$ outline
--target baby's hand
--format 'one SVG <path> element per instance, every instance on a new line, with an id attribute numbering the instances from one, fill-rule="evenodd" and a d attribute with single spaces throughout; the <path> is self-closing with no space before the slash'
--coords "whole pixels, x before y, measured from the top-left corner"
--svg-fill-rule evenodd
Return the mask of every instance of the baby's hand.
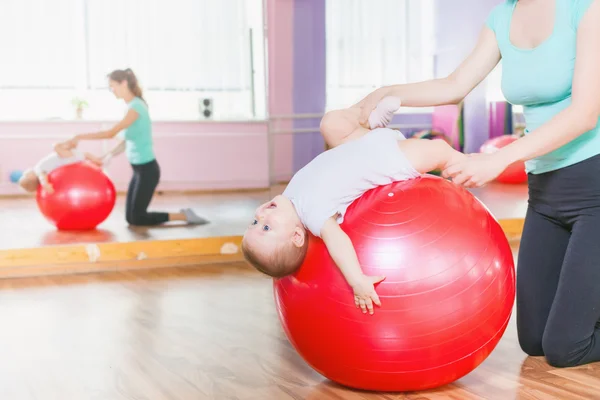
<path id="1" fill-rule="evenodd" d="M 41 185 L 43 186 L 43 188 L 48 194 L 52 194 L 54 193 L 54 189 L 52 184 L 50 183 L 45 183 Z"/>
<path id="2" fill-rule="evenodd" d="M 381 307 L 381 303 L 375 290 L 374 285 L 384 280 L 385 276 L 369 276 L 363 275 L 353 287 L 355 303 L 356 307 L 362 309 L 363 313 L 367 313 L 367 309 L 371 315 L 374 313 L 373 307 L 373 303 Z"/>

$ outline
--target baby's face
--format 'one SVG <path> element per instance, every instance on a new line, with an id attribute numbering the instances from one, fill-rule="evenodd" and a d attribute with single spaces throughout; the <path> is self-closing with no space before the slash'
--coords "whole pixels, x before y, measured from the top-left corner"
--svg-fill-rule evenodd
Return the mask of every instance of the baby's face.
<path id="1" fill-rule="evenodd" d="M 277 247 L 286 241 L 292 241 L 297 230 L 297 223 L 298 219 L 297 214 L 291 202 L 282 196 L 278 196 L 270 201 L 263 204 L 256 209 L 254 217 L 244 236 L 244 240 L 251 246 L 264 252 L 274 251 Z"/>

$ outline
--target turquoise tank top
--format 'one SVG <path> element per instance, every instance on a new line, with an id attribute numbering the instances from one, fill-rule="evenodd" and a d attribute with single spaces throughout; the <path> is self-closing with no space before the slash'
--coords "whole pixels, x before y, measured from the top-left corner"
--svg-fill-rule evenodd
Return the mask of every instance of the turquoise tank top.
<path id="1" fill-rule="evenodd" d="M 146 103 L 138 97 L 136 97 L 128 103 L 129 108 L 135 110 L 138 114 L 138 119 L 125 130 L 124 135 L 126 150 L 126 155 L 130 163 L 134 165 L 141 165 L 153 161 L 155 157 L 153 146 L 152 131 L 151 121 Z"/>
<path id="2" fill-rule="evenodd" d="M 502 92 L 509 103 L 523 106 L 526 125 L 525 134 L 528 134 L 544 124 L 570 105 L 576 54 L 577 29 L 582 18 L 593 0 L 555 0 L 556 6 L 554 28 L 550 37 L 533 49 L 518 48 L 511 43 L 509 35 L 513 13 L 518 0 L 507 0 L 494 8 L 487 20 L 486 24 L 495 34 L 502 57 Z M 600 153 L 600 125 L 552 152 L 526 162 L 526 171 L 537 174 L 559 169 L 587 159 Z"/>

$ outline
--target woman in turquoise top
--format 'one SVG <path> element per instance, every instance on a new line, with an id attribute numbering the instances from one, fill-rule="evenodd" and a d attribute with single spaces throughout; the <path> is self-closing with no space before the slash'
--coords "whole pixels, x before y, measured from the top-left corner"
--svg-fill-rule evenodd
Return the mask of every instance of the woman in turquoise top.
<path id="1" fill-rule="evenodd" d="M 444 175 L 467 187 L 480 186 L 494 179 L 510 164 L 520 160 L 525 161 L 528 174 L 529 204 L 518 258 L 517 281 L 517 328 L 521 348 L 531 356 L 545 356 L 550 364 L 561 368 L 600 361 L 600 206 L 600 0 L 505 0 L 491 12 L 474 50 L 460 66 L 448 77 L 420 83 L 385 87 L 376 90 L 361 101 L 363 123 L 383 97 L 390 95 L 398 96 L 405 106 L 435 106 L 459 102 L 492 71 L 502 58 L 503 64 L 502 91 L 511 104 L 523 105 L 526 122 L 526 136 L 491 155 L 474 155 L 446 169 Z"/>
<path id="2" fill-rule="evenodd" d="M 190 224 L 204 224 L 208 221 L 198 216 L 190 209 L 183 209 L 180 213 L 148 212 L 147 210 L 160 179 L 160 168 L 155 157 L 152 136 L 152 127 L 147 105 L 144 99 L 137 78 L 131 69 L 113 71 L 108 76 L 110 89 L 116 97 L 127 102 L 128 106 L 128 111 L 123 120 L 107 131 L 77 135 L 70 141 L 76 144 L 81 140 L 93 140 L 114 138 L 119 132 L 124 131 L 124 140 L 111 152 L 111 156 L 121 153 L 124 145 L 124 150 L 133 170 L 133 175 L 128 188 L 126 204 L 126 220 L 130 225 L 148 226 L 157 225 L 172 221 L 185 221 Z"/>

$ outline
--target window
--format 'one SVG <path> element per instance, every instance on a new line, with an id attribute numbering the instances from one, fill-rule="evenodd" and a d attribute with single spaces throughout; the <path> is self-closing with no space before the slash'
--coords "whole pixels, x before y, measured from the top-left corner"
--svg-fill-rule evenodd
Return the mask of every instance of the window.
<path id="1" fill-rule="evenodd" d="M 113 69 L 131 67 L 138 76 L 155 119 L 201 119 L 200 102 L 206 98 L 213 100 L 214 119 L 265 117 L 264 86 L 264 53 L 262 0 L 2 0 L 0 11 L 0 45 L 3 50 L 3 61 L 0 65 L 0 107 L 2 119 L 73 118 L 74 111 L 71 101 L 75 96 L 84 98 L 91 106 L 84 112 L 87 119 L 119 118 L 122 110 L 107 89 L 106 75 Z"/>
<path id="2" fill-rule="evenodd" d="M 376 88 L 386 85 L 419 81 L 434 78 L 434 5 L 432 0 L 326 0 L 327 94 L 327 109 L 346 107 L 358 100 Z"/>

